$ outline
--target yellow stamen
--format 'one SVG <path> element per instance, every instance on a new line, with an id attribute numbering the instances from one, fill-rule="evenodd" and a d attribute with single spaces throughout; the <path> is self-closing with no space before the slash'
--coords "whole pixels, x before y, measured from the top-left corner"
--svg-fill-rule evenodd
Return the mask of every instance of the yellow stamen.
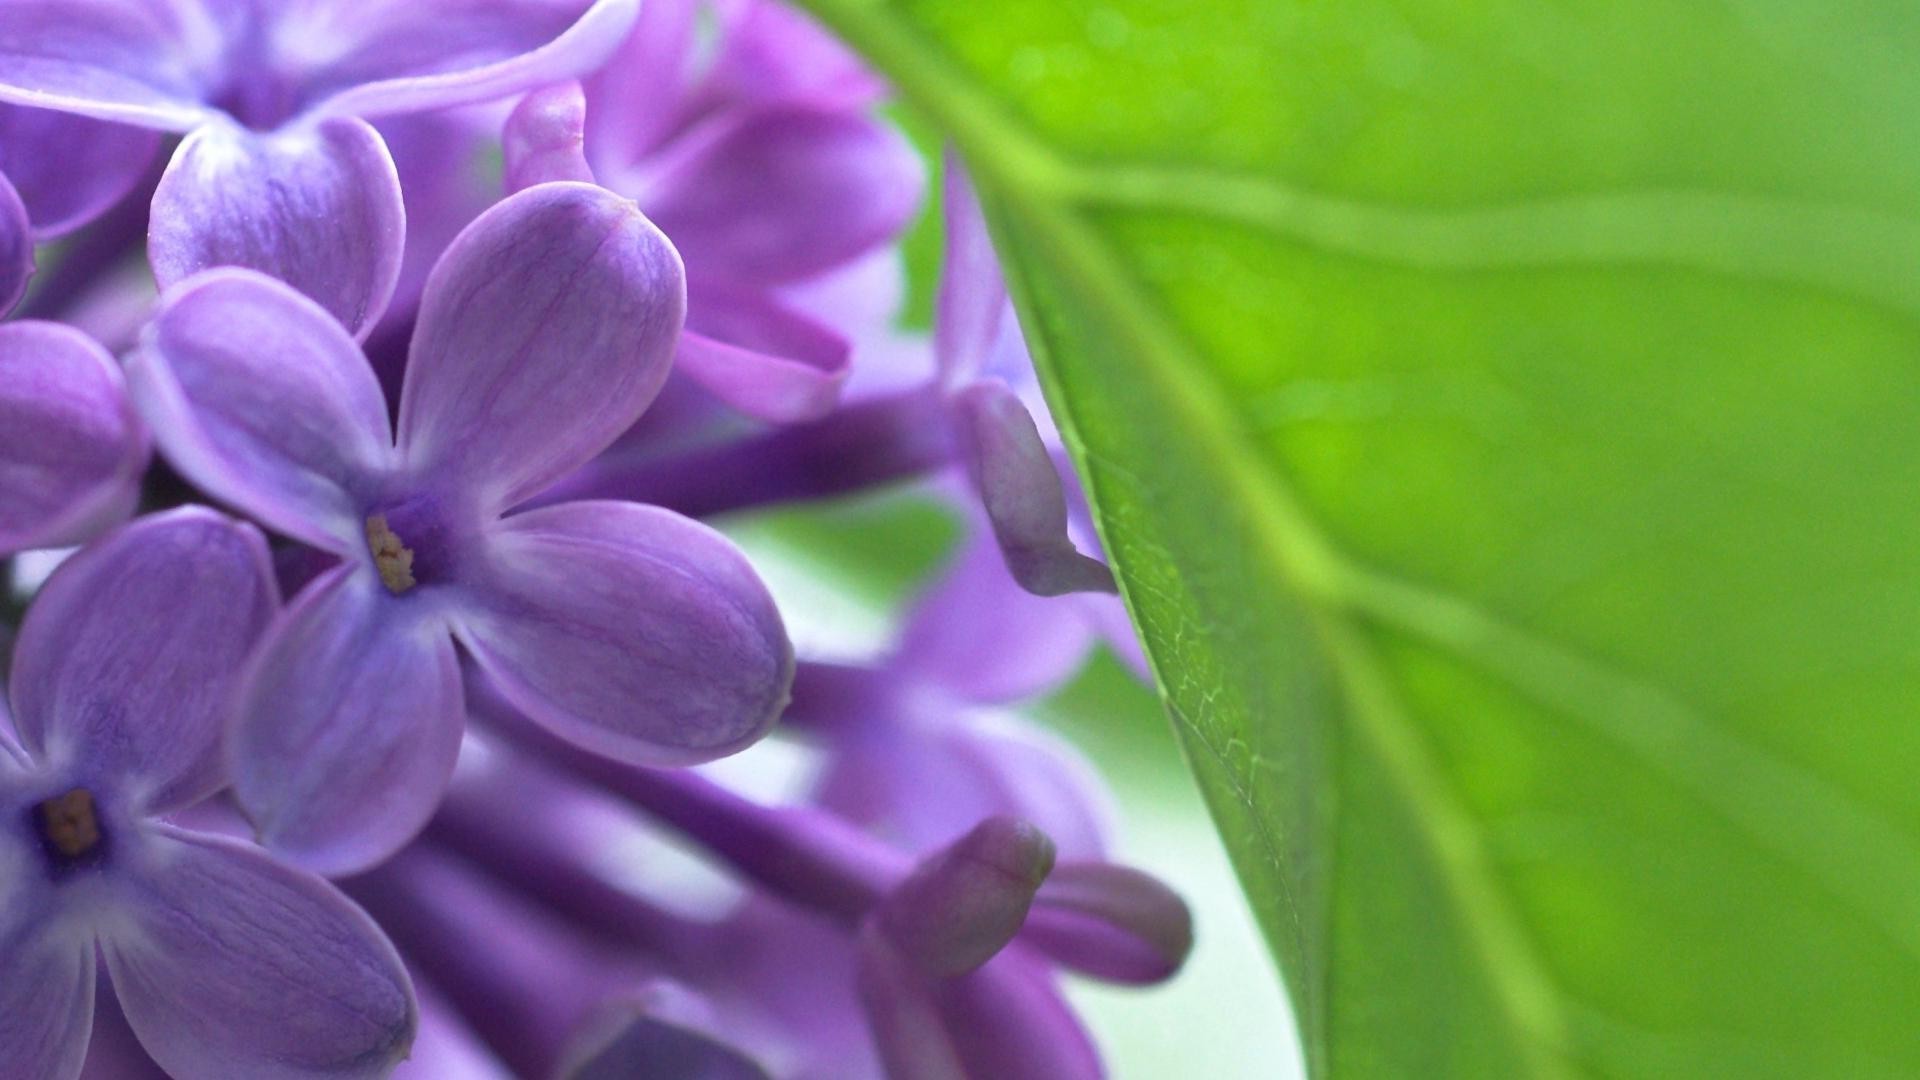
<path id="1" fill-rule="evenodd" d="M 384 515 L 375 515 L 368 518 L 366 524 L 367 541 L 382 583 L 389 592 L 397 595 L 405 593 L 416 585 L 413 569 L 414 554 L 390 528 Z"/>
<path id="2" fill-rule="evenodd" d="M 95 849 L 101 838 L 92 795 L 86 788 L 77 788 L 44 801 L 37 806 L 42 833 L 58 852 L 67 859 L 76 859 Z"/>

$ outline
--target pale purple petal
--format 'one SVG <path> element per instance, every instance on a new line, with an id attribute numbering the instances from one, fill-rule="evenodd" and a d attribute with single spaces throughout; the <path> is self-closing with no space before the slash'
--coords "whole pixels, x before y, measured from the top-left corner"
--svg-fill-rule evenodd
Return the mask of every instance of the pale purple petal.
<path id="1" fill-rule="evenodd" d="M 949 150 L 945 160 L 944 187 L 945 244 L 935 313 L 935 354 L 943 384 L 956 389 L 980 376 L 1014 316 L 1005 284 L 980 205 L 959 157 Z"/>
<path id="2" fill-rule="evenodd" d="M 887 936 L 871 925 L 862 931 L 859 941 L 858 989 L 887 1076 L 896 1080 L 969 1080 L 969 1074 L 945 1027 L 936 999 L 932 981 L 904 958 Z"/>
<path id="3" fill-rule="evenodd" d="M 432 109 L 497 99 L 535 87 L 588 74 L 610 57 L 634 22 L 640 0 L 596 0 L 588 7 L 580 0 L 510 0 L 504 3 L 477 4 L 464 0 L 427 0 L 369 7 L 349 0 L 307 5 L 305 19 L 294 22 L 295 32 L 345 35 L 353 42 L 337 63 L 306 74 L 305 97 L 314 113 L 338 116 L 375 116 Z"/>
<path id="4" fill-rule="evenodd" d="M 276 862 L 248 844 L 156 825 L 153 865 L 142 868 L 138 899 L 103 936 L 102 953 L 126 1015 L 148 1053 L 171 1074 L 184 1077 L 245 1077 L 252 1080 L 385 1077 L 407 1054 L 418 1022 L 410 983 L 398 956 L 373 921 L 325 881 Z"/>
<path id="5" fill-rule="evenodd" d="M 966 389 L 955 398 L 960 433 L 967 448 L 970 475 L 984 505 L 1010 572 L 1021 587 L 1043 597 L 1075 592 L 1112 592 L 1116 589 L 1107 565 L 1078 551 L 1069 536 L 1067 506 L 1059 474 L 1031 414 L 1013 391 L 997 380 L 985 380 Z"/>
<path id="6" fill-rule="evenodd" d="M 757 419 L 775 423 L 790 423 L 819 418 L 834 409 L 850 370 L 851 345 L 844 337 L 817 321 L 756 292 L 702 284 L 693 290 L 687 331 L 681 336 L 675 367 L 734 408 Z"/>
<path id="7" fill-rule="evenodd" d="M 802 101 L 816 106 L 850 109 L 871 104 L 885 94 L 887 84 L 850 48 L 797 8 L 771 0 L 749 0 L 733 4 L 725 17 L 720 54 L 708 76 L 705 93 L 729 101 L 769 103 Z"/>
<path id="8" fill-rule="evenodd" d="M 992 1077 L 996 1080 L 1098 1080 L 1106 1075 L 1097 1051 L 1079 1020 L 1054 983 L 1048 970 L 1010 949 L 982 968 L 966 976 L 941 982 L 935 991 L 939 1009 L 958 1055 L 966 1064 L 968 1077 Z"/>
<path id="9" fill-rule="evenodd" d="M 0 171 L 12 182 L 26 208 L 34 236 L 41 241 L 55 238 L 90 222 L 129 193 L 148 168 L 159 144 L 159 137 L 150 130 L 41 109 L 0 104 Z"/>
<path id="10" fill-rule="evenodd" d="M 563 181 L 593 182 L 594 177 L 584 155 L 585 127 L 585 98 L 579 82 L 566 82 L 544 87 L 528 94 L 508 117 L 503 136 L 505 188 L 510 194 L 544 182 Z"/>
<path id="11" fill-rule="evenodd" d="M 32 230 L 26 207 L 17 191 L 4 174 L 0 174 L 0 316 L 11 311 L 25 293 L 27 285 L 35 270 Z"/>
<path id="12" fill-rule="evenodd" d="M 927 716 L 914 713 L 909 702 L 869 716 L 837 744 L 816 799 L 821 805 L 867 826 L 910 851 L 925 852 L 950 841 L 988 815 L 1008 815 L 1032 821 L 1046 831 L 1066 858 L 1101 858 L 1109 849 L 1116 813 L 1096 770 L 1074 746 L 1049 732 L 997 714 L 953 714 L 953 704 L 940 701 Z"/>
<path id="13" fill-rule="evenodd" d="M 1013 582 L 998 546 L 989 535 L 969 539 L 953 566 L 914 604 L 891 665 L 940 686 L 958 698 L 975 703 L 1005 703 L 1025 700 L 1061 686 L 1081 668 L 1094 644 L 1088 614 L 1077 603 L 1033 595 Z"/>
<path id="14" fill-rule="evenodd" d="M 622 177 L 656 149 L 681 122 L 700 53 L 694 44 L 698 18 L 705 7 L 705 0 L 645 0 L 635 24 L 610 60 L 585 81 L 587 150 L 594 168 L 605 178 Z"/>
<path id="15" fill-rule="evenodd" d="M 0 5 L 0 100 L 172 131 L 188 131 L 219 114 L 204 102 L 224 72 L 224 39 L 212 16 L 197 4 L 162 4 L 123 0 L 17 0 Z"/>
<path id="16" fill-rule="evenodd" d="M 96 967 L 91 943 L 79 936 L 0 933 L 0 1062 L 7 1076 L 35 1080 L 70 1080 L 80 1074 L 93 1024 Z"/>
<path id="17" fill-rule="evenodd" d="M 149 258 L 163 290 L 197 272 L 216 266 L 240 266 L 269 273 L 317 301 L 356 336 L 365 336 L 385 309 L 397 281 L 405 234 L 404 208 L 397 171 L 384 143 L 373 127 L 356 118 L 335 118 L 258 134 L 229 123 L 205 125 L 182 142 L 155 192 L 149 234 Z"/>
<path id="18" fill-rule="evenodd" d="M 689 276 L 738 284 L 774 284 L 799 281 L 846 263 L 895 238 L 917 213 L 924 183 L 924 167 L 918 154 L 894 128 L 857 113 L 795 106 L 751 111 L 689 136 L 691 143 L 675 150 L 673 164 L 644 192 L 643 203 L 687 259 Z"/>
<path id="19" fill-rule="evenodd" d="M 1110 981 L 1149 985 L 1174 976 L 1193 948 L 1192 914 L 1179 896 L 1157 878 L 1138 870 L 1103 862 L 1080 861 L 1060 863 L 1042 886 L 1021 934 L 1021 941 L 1040 948 L 1052 958 L 1083 973 Z"/>
<path id="20" fill-rule="evenodd" d="M 451 246 L 428 281 L 410 355 L 400 411 L 400 447 L 410 465 L 466 486 L 487 510 L 507 509 L 590 459 L 633 424 L 664 383 L 685 313 L 685 288 L 679 258 L 664 236 L 631 202 L 592 185 L 556 182 L 512 195 L 474 221 Z"/>
<path id="21" fill-rule="evenodd" d="M 76 543 L 124 517 L 131 510 L 148 457 L 147 435 L 130 402 L 120 368 L 100 346 L 75 329 L 50 322 L 22 321 L 0 326 L 0 556 L 21 549 Z"/>
<path id="22" fill-rule="evenodd" d="M 235 790 L 267 848 L 296 863 L 331 876 L 373 866 L 399 849 L 425 825 L 450 780 L 464 723 L 459 667 L 450 636 L 422 597 L 392 597 L 364 566 L 347 563 L 309 585 L 272 630 L 248 672 L 229 746 Z"/>
<path id="23" fill-rule="evenodd" d="M 222 268 L 188 280 L 166 294 L 138 350 L 129 358 L 127 371 L 131 392 L 170 462 L 199 487 L 287 535 L 341 555 L 363 549 L 365 523 L 356 494 L 371 473 L 392 461 L 393 453 L 385 403 L 366 360 L 337 322 L 317 305 L 284 284 L 251 271 Z"/>
<path id="24" fill-rule="evenodd" d="M 778 610 L 744 556 L 717 532 L 670 512 L 638 504 L 593 502 L 563 504 L 510 517 L 491 530 L 479 579 L 469 589 L 458 628 L 462 641 L 512 704 L 536 721 L 576 744 L 622 760 L 658 765 L 695 763 L 731 754 L 762 736 L 786 704 L 793 671 L 792 654 Z"/>
<path id="25" fill-rule="evenodd" d="M 206 796 L 224 784 L 218 749 L 237 676 L 279 604 L 265 539 L 255 529 L 208 510 L 191 507 L 140 519 L 83 550 L 57 569 L 38 595 L 20 631 L 10 683 L 12 707 L 25 745 L 41 760 L 81 766 L 129 786 L 126 796 L 142 809 L 161 813 Z"/>

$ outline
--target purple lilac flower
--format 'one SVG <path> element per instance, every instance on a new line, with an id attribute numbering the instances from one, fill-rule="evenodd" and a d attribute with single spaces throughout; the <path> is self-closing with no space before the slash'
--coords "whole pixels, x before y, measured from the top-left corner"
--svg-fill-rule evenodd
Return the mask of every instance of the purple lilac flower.
<path id="1" fill-rule="evenodd" d="M 712 5 L 720 30 L 709 60 L 696 43 L 696 19 L 708 5 L 698 0 L 651 0 L 614 60 L 580 88 L 562 84 L 531 95 L 508 121 L 505 143 L 509 187 L 557 179 L 595 180 L 634 198 L 676 244 L 688 266 L 689 312 L 675 367 L 733 407 L 761 420 L 790 423 L 830 412 L 848 371 L 852 342 L 784 294 L 793 287 L 845 268 L 897 237 L 918 211 L 925 178 L 919 157 L 899 134 L 870 114 L 884 86 L 839 44 L 784 6 L 760 1 Z"/>
<path id="2" fill-rule="evenodd" d="M 963 470 L 1015 581 L 1038 596 L 1115 591 L 1107 565 L 1080 549 L 1098 550 L 1079 487 L 1063 482 L 1064 454 L 1048 412 L 975 196 L 957 160 L 949 160 L 946 182 L 947 247 L 937 303 L 932 380 L 903 383 L 902 371 L 876 372 L 868 381 L 874 386 L 822 418 L 683 452 L 640 444 L 623 446 L 557 486 L 549 497 L 618 497 L 643 499 L 702 515 L 777 502 L 833 496 L 952 468 Z M 911 351 L 883 346 L 869 355 L 913 366 L 919 358 Z"/>
<path id="3" fill-rule="evenodd" d="M 277 530 L 342 560 L 306 587 L 269 634 L 244 681 L 231 749 L 236 791 L 271 850 L 333 873 L 370 866 L 398 849 L 427 821 L 449 779 L 460 742 L 464 710 L 455 641 L 524 712 L 571 741 L 628 761 L 678 765 L 724 756 L 759 738 L 785 705 L 793 661 L 778 611 L 743 556 L 717 533 L 668 511 L 636 504 L 582 501 L 504 516 L 632 425 L 663 382 L 685 307 L 676 253 L 632 203 L 588 184 L 558 183 L 531 188 L 490 209 L 456 240 L 428 283 L 400 401 L 396 440 L 380 390 L 362 354 L 324 310 L 280 283 L 245 270 L 212 270 L 170 290 L 129 370 L 131 386 L 169 460 L 197 485 Z"/>
<path id="4" fill-rule="evenodd" d="M 75 329 L 52 322 L 21 321 L 0 325 L 0 558 L 20 550 L 76 543 L 125 518 L 131 512 L 149 456 L 147 432 L 129 403 L 119 365 L 97 344 Z"/>
<path id="5" fill-rule="evenodd" d="M 163 289 L 209 266 L 241 265 L 273 273 L 316 300 L 358 334 L 370 328 L 389 299 L 398 271 L 404 220 L 399 185 L 388 149 L 364 117 L 414 112 L 500 97 L 588 70 L 604 58 L 633 20 L 636 0 L 512 0 L 502 3 L 438 0 L 385 4 L 316 0 L 242 4 L 208 0 L 20 0 L 0 6 L 0 100 L 162 131 L 186 133 L 153 199 L 148 254 Z"/>
<path id="6" fill-rule="evenodd" d="M 279 605 L 264 541 L 257 532 L 206 510 L 188 509 L 143 519 L 95 543 L 57 570 L 37 598 L 22 628 L 9 685 L 14 739 L 0 729 L 0 1057 L 10 1077 L 43 1080 L 79 1075 L 92 1024 L 97 950 L 132 1029 L 151 1058 L 175 1076 L 378 1077 L 405 1055 L 414 1030 L 413 996 L 397 956 L 370 919 L 321 879 L 279 864 L 251 845 L 167 823 L 165 816 L 209 795 L 224 783 L 218 748 L 224 706 L 243 662 Z"/>
<path id="7" fill-rule="evenodd" d="M 856 971 L 864 1023 L 891 1072 L 897 1076 L 1064 1077 L 1100 1075 L 1097 1055 L 1057 989 L 1057 966 L 1128 984 L 1157 982 L 1176 972 L 1192 943 L 1189 916 L 1181 901 L 1154 878 L 1095 857 L 1055 860 L 1056 848 L 1039 828 L 1009 818 L 991 817 L 918 859 L 815 807 L 763 808 L 691 772 L 652 772 L 581 752 L 517 718 L 510 705 L 478 685 L 469 699 L 494 732 L 541 763 L 501 761 L 491 775 L 457 787 L 438 837 L 452 839 L 466 857 L 491 864 L 581 924 L 613 934 L 657 922 L 647 909 L 565 867 L 564 821 L 542 826 L 535 816 L 508 810 L 504 793 L 544 790 L 544 769 L 625 800 L 699 845 L 771 896 L 839 927 L 839 963 L 763 964 L 730 971 L 707 951 L 687 977 L 712 998 L 731 992 L 756 1001 L 773 995 L 777 981 L 805 987 Z"/>

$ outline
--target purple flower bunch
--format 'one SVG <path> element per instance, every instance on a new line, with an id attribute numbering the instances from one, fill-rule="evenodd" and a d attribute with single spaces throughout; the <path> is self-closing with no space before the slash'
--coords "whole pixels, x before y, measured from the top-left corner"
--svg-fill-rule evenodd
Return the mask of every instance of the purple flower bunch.
<path id="1" fill-rule="evenodd" d="M 14 587 L 0 623 L 0 1063 L 4 1080 L 86 1077 L 1096 1077 L 1101 1058 L 1060 991 L 1065 973 L 1138 985 L 1170 978 L 1192 943 L 1188 910 L 1167 885 L 1115 861 L 1109 799 L 1089 764 L 1014 709 L 1069 678 L 1098 642 L 1140 663 L 1038 389 L 980 212 L 957 161 L 945 165 L 946 252 L 931 338 L 900 330 L 901 235 L 922 211 L 923 159 L 878 112 L 887 87 L 815 24 L 763 0 L 192 0 L 0 0 L 0 312 L 0 491 L 0 549 Z M 970 535 L 881 656 L 797 658 L 774 598 L 746 556 L 704 518 L 918 482 L 959 510 Z M 17 555 L 80 545 L 41 581 Z"/>

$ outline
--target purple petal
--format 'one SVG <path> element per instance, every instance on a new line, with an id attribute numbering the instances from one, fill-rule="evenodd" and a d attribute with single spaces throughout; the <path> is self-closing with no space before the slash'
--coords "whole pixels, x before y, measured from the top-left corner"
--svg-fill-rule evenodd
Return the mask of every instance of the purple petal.
<path id="1" fill-rule="evenodd" d="M 681 1080 L 768 1080 L 769 1074 L 747 1054 L 726 1042 L 710 1006 L 703 999 L 677 985 L 660 981 L 640 988 L 633 1006 L 601 1019 L 588 1034 L 580 1038 L 558 1073 L 570 1080 L 629 1080 L 636 1077 L 669 1077 Z"/>
<path id="2" fill-rule="evenodd" d="M 337 64 L 304 73 L 304 95 L 314 113 L 336 116 L 373 116 L 420 111 L 498 99 L 542 85 L 586 75 L 610 57 L 633 23 L 640 0 L 597 0 L 588 7 L 579 0 L 508 0 L 504 3 L 476 4 L 468 0 L 425 0 L 374 7 L 352 0 L 308 4 L 308 16 L 292 25 L 293 32 L 349 37 L 352 43 Z"/>
<path id="3" fill-rule="evenodd" d="M 625 761 L 657 765 L 695 763 L 731 754 L 762 736 L 786 704 L 794 666 L 791 649 L 772 599 L 741 553 L 715 531 L 666 510 L 627 503 L 581 501 L 510 516 L 488 535 L 484 578 L 469 590 L 469 610 L 459 618 L 460 639 L 510 702 L 529 717 L 576 744 Z"/>
<path id="4" fill-rule="evenodd" d="M 96 966 L 90 942 L 77 935 L 18 935 L 8 932 L 0 940 L 0 1058 L 8 1075 L 34 1080 L 77 1077 L 83 1067 L 93 1022 Z"/>
<path id="5" fill-rule="evenodd" d="M 820 107 L 855 109 L 873 103 L 886 92 L 886 84 L 854 52 L 809 16 L 784 3 L 748 0 L 734 6 L 722 35 L 721 53 L 708 77 L 706 92 L 725 100 L 765 103 L 802 101 Z"/>
<path id="6" fill-rule="evenodd" d="M 1014 313 L 980 205 L 959 157 L 949 150 L 945 160 L 944 198 L 945 244 L 935 315 L 935 353 L 942 381 L 949 387 L 960 387 L 981 375 Z"/>
<path id="7" fill-rule="evenodd" d="M 193 278 L 167 293 L 127 368 L 130 390 L 170 462 L 196 485 L 285 534 L 342 555 L 364 548 L 364 519 L 354 493 L 370 473 L 391 463 L 393 451 L 385 405 L 369 366 L 343 329 L 320 307 L 282 283 L 250 271 L 223 268 Z"/>
<path id="8" fill-rule="evenodd" d="M 1035 827 L 1008 817 L 996 817 L 985 820 L 921 865 L 886 898 L 871 917 L 899 952 L 900 957 L 928 976 L 949 977 L 975 970 L 998 954 L 1020 930 L 1036 892 L 1055 864 L 1053 843 Z"/>
<path id="9" fill-rule="evenodd" d="M 265 541 L 256 530 L 208 510 L 190 507 L 141 519 L 91 545 L 62 565 L 42 588 L 22 627 L 11 677 L 11 700 L 25 746 L 42 760 L 75 764 L 128 786 L 127 796 L 142 809 L 160 813 L 201 799 L 224 784 L 218 749 L 237 675 L 279 605 Z"/>
<path id="10" fill-rule="evenodd" d="M 685 288 L 679 258 L 664 236 L 629 201 L 584 183 L 545 184 L 511 196 L 474 221 L 451 246 L 428 281 L 409 359 L 400 413 L 400 447 L 409 464 L 467 484 L 485 509 L 507 509 L 591 458 L 632 425 L 657 393 L 667 374 L 685 312 Z"/>
<path id="11" fill-rule="evenodd" d="M 133 411 L 119 367 L 102 348 L 77 330 L 56 323 L 25 321 L 0 326 L 0 553 L 77 542 L 130 513 L 149 454 L 146 431 Z"/>
<path id="12" fill-rule="evenodd" d="M 859 980 L 862 1002 L 870 1019 L 888 1076 L 901 1080 L 965 1080 L 972 1077 L 992 1077 L 996 1080 L 1095 1080 L 1106 1075 L 1091 1041 L 1044 971 L 1023 956 L 1005 953 L 972 973 L 953 979 L 930 979 L 918 971 L 871 924 L 861 934 Z"/>
<path id="13" fill-rule="evenodd" d="M 970 1076 L 942 1021 L 932 981 L 904 958 L 886 935 L 870 925 L 860 934 L 858 981 L 861 1002 L 868 1017 L 887 1076 L 896 1080 L 967 1080 Z"/>
<path id="14" fill-rule="evenodd" d="M 528 94 L 508 117 L 503 137 L 505 185 L 509 194 L 544 182 L 563 181 L 593 182 L 594 177 L 584 155 L 585 125 L 585 98 L 579 82 L 567 82 L 545 87 Z"/>
<path id="15" fill-rule="evenodd" d="M 385 1077 L 407 1054 L 418 1022 L 410 983 L 397 954 L 371 919 L 323 880 L 277 863 L 248 844 L 157 825 L 156 858 L 121 923 L 103 933 L 102 952 L 125 1013 L 148 1053 L 173 1076 L 252 1078 Z"/>
<path id="16" fill-rule="evenodd" d="M 219 115 L 203 101 L 222 76 L 224 41 L 199 5 L 142 3 L 135 0 L 18 0 L 0 6 L 0 100 L 165 130 L 185 132 Z"/>
<path id="17" fill-rule="evenodd" d="M 635 24 L 610 60 L 585 81 L 587 149 L 594 167 L 603 177 L 624 176 L 647 156 L 685 119 L 686 95 L 691 88 L 700 51 L 695 46 L 697 22 L 706 7 L 704 0 L 645 0 Z"/>
<path id="18" fill-rule="evenodd" d="M 918 211 L 925 170 L 913 147 L 892 127 L 855 113 L 795 106 L 752 111 L 697 134 L 642 197 L 645 205 L 687 259 L 690 276 L 739 284 L 776 284 L 801 280 L 848 262 L 896 237 Z"/>
<path id="19" fill-rule="evenodd" d="M 969 460 L 971 477 L 982 500 L 1010 572 L 1022 587 L 1040 596 L 1056 596 L 1073 592 L 1114 592 L 1115 585 L 1106 564 L 1078 552 L 1069 537 L 1067 506 L 1059 474 L 1031 414 L 1013 391 L 996 379 L 978 382 L 956 396 L 955 405 Z"/>
<path id="20" fill-rule="evenodd" d="M 942 982 L 936 989 L 940 1012 L 959 1057 L 967 1064 L 967 1076 L 993 1077 L 997 1080 L 1098 1080 L 1107 1074 L 1088 1035 L 1044 969 L 1010 950 L 972 974 Z"/>
<path id="21" fill-rule="evenodd" d="M 997 714 L 952 714 L 952 702 L 933 703 L 927 716 L 915 712 L 911 697 L 884 713 L 870 714 L 836 749 L 817 798 L 823 806 L 869 826 L 913 851 L 927 851 L 952 840 L 984 817 L 1005 814 L 1034 822 L 1047 832 L 1064 855 L 1075 858 L 1100 858 L 1108 851 L 1115 816 L 1110 797 L 1092 765 L 1071 744 L 1046 731 Z"/>
<path id="22" fill-rule="evenodd" d="M 7 313 L 20 301 L 35 270 L 32 232 L 27 210 L 20 195 L 4 174 L 0 174 L 0 315 Z"/>
<path id="23" fill-rule="evenodd" d="M 687 332 L 681 338 L 675 366 L 729 405 L 754 418 L 774 423 L 790 423 L 820 418 L 833 410 L 850 370 L 851 344 L 831 329 L 759 293 L 703 284 L 693 292 Z"/>
<path id="24" fill-rule="evenodd" d="M 1087 614 L 1076 603 L 1036 596 L 1019 587 L 1010 576 L 1000 550 L 989 536 L 970 539 L 951 568 L 915 603 L 892 664 L 936 684 L 963 700 L 979 703 L 1007 703 L 1028 699 L 1064 685 L 1086 661 L 1094 641 Z"/>
<path id="25" fill-rule="evenodd" d="M 1148 985 L 1172 977 L 1180 968 L 1194 945 L 1191 913 L 1180 897 L 1158 879 L 1141 871 L 1102 862 L 1062 862 L 1042 887 L 1021 935 L 1021 940 L 1046 952 L 1052 958 L 1083 973 L 1116 982 Z"/>
<path id="26" fill-rule="evenodd" d="M 363 121 L 347 117 L 256 134 L 229 123 L 203 126 L 182 142 L 155 192 L 149 234 L 149 259 L 162 290 L 211 266 L 241 266 L 272 274 L 318 302 L 357 336 L 364 336 L 383 313 L 397 282 L 405 233 L 404 208 L 396 168 L 379 134 Z"/>
<path id="27" fill-rule="evenodd" d="M 142 128 L 94 120 L 43 109 L 0 105 L 0 171 L 12 182 L 26 208 L 35 238 L 47 241 L 88 223 L 126 196 L 145 173 L 160 143 L 157 134 Z"/>
<path id="28" fill-rule="evenodd" d="M 464 721 L 458 661 L 446 630 L 420 597 L 394 598 L 364 566 L 348 564 L 331 571 L 307 588 L 272 629 L 247 673 L 229 746 L 235 790 L 268 849 L 301 865 L 334 876 L 367 868 L 397 851 L 425 825 L 450 781 Z"/>

